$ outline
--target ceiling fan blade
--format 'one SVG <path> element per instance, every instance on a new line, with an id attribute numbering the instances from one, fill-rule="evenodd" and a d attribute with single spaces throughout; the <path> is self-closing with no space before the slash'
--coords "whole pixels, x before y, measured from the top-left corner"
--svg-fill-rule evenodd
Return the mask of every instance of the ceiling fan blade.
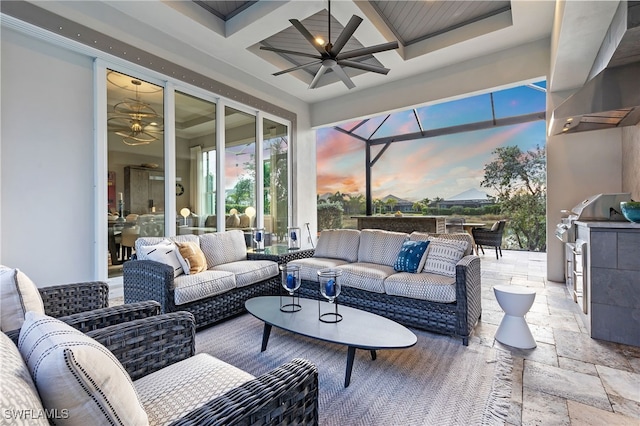
<path id="1" fill-rule="evenodd" d="M 353 15 L 341 33 L 336 40 L 331 49 L 330 52 L 331 55 L 336 56 L 342 49 L 354 33 L 363 20 L 363 19 L 355 15 Z"/>
<path id="2" fill-rule="evenodd" d="M 298 20 L 294 19 L 289 20 L 292 24 L 316 49 L 322 56 L 326 56 L 327 54 L 324 48 L 316 43 L 315 38 Z"/>
<path id="3" fill-rule="evenodd" d="M 360 62 L 348 60 L 339 60 L 338 63 L 339 65 L 373 72 L 386 75 L 391 69 L 378 66 Z"/>
<path id="4" fill-rule="evenodd" d="M 355 85 L 340 65 L 335 65 L 332 69 L 343 82 L 347 87 L 349 89 L 351 89 L 355 87 Z"/>
<path id="5" fill-rule="evenodd" d="M 260 49 L 263 50 L 272 51 L 278 53 L 284 54 L 301 56 L 313 58 L 318 59 L 322 59 L 322 57 L 321 56 L 308 53 L 304 52 L 300 52 L 283 49 L 276 48 L 268 46 L 260 46 Z"/>
<path id="6" fill-rule="evenodd" d="M 361 56 L 369 55 L 389 50 L 398 49 L 398 41 L 386 43 L 354 50 L 337 55 L 337 60 L 348 59 L 356 57 Z"/>
<path id="7" fill-rule="evenodd" d="M 321 62 L 320 60 L 316 60 L 308 63 L 297 66 L 271 74 L 274 76 L 276 76 L 280 75 L 300 69 L 302 69 L 311 66 L 320 64 Z"/>
<path id="8" fill-rule="evenodd" d="M 309 89 L 312 89 L 316 87 L 318 83 L 321 78 L 326 72 L 326 71 L 331 68 L 323 64 L 314 77 L 310 85 L 309 84 Z"/>

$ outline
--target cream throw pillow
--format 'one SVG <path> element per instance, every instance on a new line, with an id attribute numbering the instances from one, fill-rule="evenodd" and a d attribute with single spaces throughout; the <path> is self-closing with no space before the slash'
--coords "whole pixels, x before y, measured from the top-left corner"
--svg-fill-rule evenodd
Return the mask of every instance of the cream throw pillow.
<path id="1" fill-rule="evenodd" d="M 28 367 L 41 398 L 44 408 L 48 410 L 66 411 L 69 417 L 56 419 L 56 425 L 77 425 L 81 426 L 102 424 L 123 425 L 148 425 L 148 418 L 130 378 L 127 372 L 111 352 L 98 342 L 68 325 L 54 318 L 32 312 L 28 312 L 20 334 L 18 348 Z"/>
<path id="2" fill-rule="evenodd" d="M 194 274 L 208 270 L 207 269 L 207 263 L 206 258 L 198 243 L 194 242 L 175 243 L 178 247 L 180 256 L 184 260 L 183 267 L 186 274 Z M 185 267 L 186 264 L 189 267 Z"/>
<path id="3" fill-rule="evenodd" d="M 36 285 L 22 272 L 18 269 L 0 265 L 0 328 L 3 332 L 20 329 L 23 324 L 26 312 L 34 311 L 44 315 L 44 307 L 42 299 Z"/>

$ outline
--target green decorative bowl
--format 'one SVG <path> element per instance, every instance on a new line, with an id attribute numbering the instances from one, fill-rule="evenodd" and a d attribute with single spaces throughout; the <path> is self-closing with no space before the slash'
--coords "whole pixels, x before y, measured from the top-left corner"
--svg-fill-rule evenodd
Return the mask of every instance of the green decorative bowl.
<path id="1" fill-rule="evenodd" d="M 636 223 L 640 223 L 640 202 L 630 201 L 632 202 L 621 202 L 620 204 L 622 212 L 624 216 L 628 221 Z"/>

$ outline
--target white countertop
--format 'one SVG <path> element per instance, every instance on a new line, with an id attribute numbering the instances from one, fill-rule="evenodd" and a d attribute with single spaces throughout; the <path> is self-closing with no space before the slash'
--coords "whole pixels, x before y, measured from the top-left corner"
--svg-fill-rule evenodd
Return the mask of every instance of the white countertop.
<path id="1" fill-rule="evenodd" d="M 591 228 L 602 228 L 625 229 L 640 229 L 640 223 L 636 223 L 624 221 L 584 221 L 578 220 L 574 223 L 579 226 L 585 226 Z"/>

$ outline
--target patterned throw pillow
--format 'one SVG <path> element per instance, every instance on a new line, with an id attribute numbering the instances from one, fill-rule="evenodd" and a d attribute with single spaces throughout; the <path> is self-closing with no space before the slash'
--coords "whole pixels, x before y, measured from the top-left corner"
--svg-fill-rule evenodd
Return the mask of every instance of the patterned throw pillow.
<path id="1" fill-rule="evenodd" d="M 5 332 L 19 329 L 22 325 L 27 311 L 33 311 L 44 314 L 44 306 L 39 292 L 35 284 L 30 280 L 28 276 L 18 269 L 0 265 L 0 329 Z"/>
<path id="2" fill-rule="evenodd" d="M 148 425 L 148 418 L 129 376 L 117 358 L 106 348 L 95 340 L 57 319 L 32 312 L 28 312 L 21 330 L 18 348 L 28 367 L 46 410 L 68 418 L 56 418 L 56 424 L 67 425 L 127 424 L 136 425 Z"/>
<path id="3" fill-rule="evenodd" d="M 429 245 L 429 241 L 405 241 L 402 246 L 394 265 L 394 270 L 400 272 L 405 272 L 416 273 L 423 270 L 426 259 L 426 253 Z"/>
<path id="4" fill-rule="evenodd" d="M 430 239 L 430 243 L 423 272 L 432 273 L 450 277 L 456 277 L 456 265 L 462 258 L 469 243 L 465 241 L 452 240 L 434 237 Z"/>
<path id="5" fill-rule="evenodd" d="M 40 426 L 50 426 L 45 414 L 39 417 L 39 414 L 45 412 L 29 371 L 16 346 L 5 333 L 0 333 L 0 352 L 2 356 L 2 362 L 0 362 L 0 404 L 3 420 L 1 424 Z M 26 412 L 34 415 L 28 418 L 19 417 Z"/>
<path id="6" fill-rule="evenodd" d="M 174 278 L 184 273 L 183 267 L 178 258 L 179 256 L 179 252 L 177 246 L 172 242 L 168 240 L 163 240 L 160 244 L 142 247 L 141 250 L 142 255 L 141 259 L 151 260 L 165 264 L 166 264 L 172 267 L 174 272 Z"/>
<path id="7" fill-rule="evenodd" d="M 181 243 L 176 243 L 179 249 L 180 258 L 184 261 L 182 264 L 185 274 L 194 274 L 208 270 L 207 269 L 207 265 L 206 258 L 198 243 L 192 242 L 185 242 Z"/>

